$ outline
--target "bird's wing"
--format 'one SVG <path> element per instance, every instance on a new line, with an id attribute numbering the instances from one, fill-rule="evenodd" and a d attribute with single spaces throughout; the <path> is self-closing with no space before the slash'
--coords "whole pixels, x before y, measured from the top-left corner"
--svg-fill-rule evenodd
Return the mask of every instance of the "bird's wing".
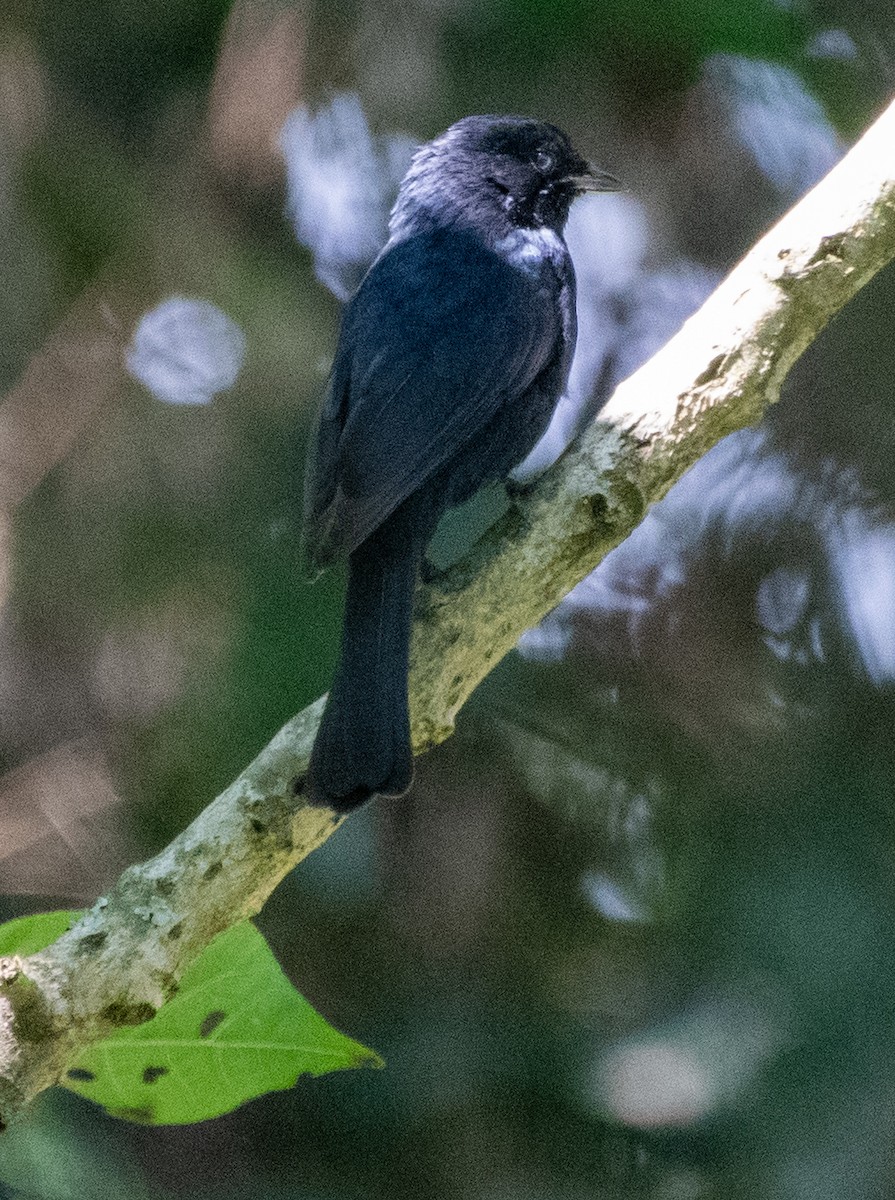
<path id="1" fill-rule="evenodd" d="M 354 550 L 390 514 L 481 430 L 502 404 L 519 395 L 566 349 L 559 299 L 560 280 L 555 270 L 522 272 L 469 234 L 443 230 L 419 235 L 393 247 L 376 262 L 346 313 L 330 383 L 311 451 L 305 505 L 305 542 L 309 558 L 317 567 Z"/>

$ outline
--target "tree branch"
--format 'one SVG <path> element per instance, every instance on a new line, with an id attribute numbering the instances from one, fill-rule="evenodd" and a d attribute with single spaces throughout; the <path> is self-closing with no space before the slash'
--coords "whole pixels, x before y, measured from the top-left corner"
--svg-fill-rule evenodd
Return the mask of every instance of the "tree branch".
<path id="1" fill-rule="evenodd" d="M 895 253 L 895 105 L 891 106 L 830 175 L 759 242 L 675 339 L 625 383 L 571 451 L 454 568 L 420 592 L 413 639 L 410 687 L 414 748 L 421 753 L 450 734 L 457 711 L 478 683 L 515 643 L 637 525 L 646 508 L 723 435 L 756 421 L 778 394 L 788 370 L 829 320 Z M 331 811 L 309 806 L 293 783 L 304 775 L 323 704 L 320 699 L 288 722 L 243 774 L 155 859 L 125 871 L 111 892 L 50 948 L 23 961 L 0 959 L 0 1115 L 6 1121 L 59 1077 L 76 1054 L 120 1025 L 147 1019 L 171 994 L 184 970 L 218 932 L 258 911 L 281 878 L 337 828 L 341 821 Z"/>

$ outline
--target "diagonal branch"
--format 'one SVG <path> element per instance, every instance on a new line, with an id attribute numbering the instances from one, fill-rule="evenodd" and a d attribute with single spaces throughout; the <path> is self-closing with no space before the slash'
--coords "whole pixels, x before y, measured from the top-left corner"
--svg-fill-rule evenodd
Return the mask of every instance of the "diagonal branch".
<path id="1" fill-rule="evenodd" d="M 600 418 L 557 465 L 455 567 L 420 592 L 412 651 L 411 706 L 415 750 L 422 752 L 448 736 L 461 703 L 515 642 L 632 531 L 649 505 L 723 435 L 754 422 L 777 396 L 788 370 L 834 314 L 895 256 L 895 105 L 891 106 L 827 178 L 764 237 L 672 341 L 618 390 Z M 6 1121 L 60 1076 L 75 1054 L 121 1025 L 146 1019 L 170 996 L 184 970 L 218 932 L 258 911 L 280 879 L 340 825 L 335 813 L 308 805 L 294 784 L 304 774 L 323 703 L 320 699 L 288 722 L 243 774 L 155 859 L 125 871 L 111 892 L 50 948 L 26 960 L 0 960 L 0 1115 Z"/>

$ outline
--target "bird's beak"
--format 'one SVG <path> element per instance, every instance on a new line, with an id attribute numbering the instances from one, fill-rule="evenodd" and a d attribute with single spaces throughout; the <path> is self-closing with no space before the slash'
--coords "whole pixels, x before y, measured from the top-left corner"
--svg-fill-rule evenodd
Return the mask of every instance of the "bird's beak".
<path id="1" fill-rule="evenodd" d="M 591 164 L 584 164 L 584 170 L 577 174 L 568 177 L 567 181 L 578 192 L 617 192 L 623 190 L 623 185 L 617 178 Z"/>

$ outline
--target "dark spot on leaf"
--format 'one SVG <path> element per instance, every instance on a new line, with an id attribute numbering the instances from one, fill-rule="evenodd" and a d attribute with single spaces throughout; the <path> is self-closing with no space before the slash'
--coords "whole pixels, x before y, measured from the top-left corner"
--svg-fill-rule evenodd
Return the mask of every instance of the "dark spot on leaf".
<path id="1" fill-rule="evenodd" d="M 80 1068 L 72 1068 L 67 1071 L 67 1077 L 73 1080 L 85 1082 L 90 1082 L 94 1081 L 96 1077 L 94 1073 L 86 1069 Z"/>
<path id="2" fill-rule="evenodd" d="M 159 895 L 165 897 L 169 896 L 174 890 L 174 881 L 166 876 L 156 881 L 156 890 Z"/>
<path id="3" fill-rule="evenodd" d="M 222 869 L 222 861 L 216 861 L 207 867 L 203 874 L 203 879 L 209 881 L 215 878 L 219 874 Z"/>
<path id="4" fill-rule="evenodd" d="M 301 775 L 293 778 L 289 786 L 289 790 L 291 795 L 296 797 L 304 793 L 304 787 L 306 779 L 306 775 Z"/>
<path id="5" fill-rule="evenodd" d="M 169 1072 L 169 1068 L 162 1066 L 147 1066 L 143 1072 L 142 1079 L 145 1084 L 152 1084 Z"/>
<path id="6" fill-rule="evenodd" d="M 178 921 L 168 932 L 168 939 L 175 940 L 181 937 L 183 930 L 183 923 Z"/>
<path id="7" fill-rule="evenodd" d="M 451 682 L 451 687 L 454 688 L 459 687 L 464 681 L 464 677 L 460 674 L 454 676 Z"/>
<path id="8" fill-rule="evenodd" d="M 143 1107 L 124 1107 L 109 1110 L 113 1116 L 139 1124 L 150 1124 L 154 1123 L 154 1112 L 149 1106 Z"/>
<path id="9" fill-rule="evenodd" d="M 226 1014 L 221 1010 L 214 1010 L 205 1017 L 200 1026 L 199 1033 L 200 1037 L 204 1038 L 209 1037 L 225 1018 Z"/>
<path id="10" fill-rule="evenodd" d="M 250 822 L 251 828 L 257 834 L 261 834 L 265 832 L 265 826 L 263 822 L 256 818 L 252 818 Z"/>

